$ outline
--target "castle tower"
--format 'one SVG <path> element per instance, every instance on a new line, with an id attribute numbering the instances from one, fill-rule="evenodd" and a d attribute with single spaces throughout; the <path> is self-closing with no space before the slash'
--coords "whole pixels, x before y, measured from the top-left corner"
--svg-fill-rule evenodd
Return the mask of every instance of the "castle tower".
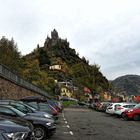
<path id="1" fill-rule="evenodd" d="M 58 33 L 55 29 L 51 32 L 51 37 L 54 41 L 55 40 L 59 38 Z"/>

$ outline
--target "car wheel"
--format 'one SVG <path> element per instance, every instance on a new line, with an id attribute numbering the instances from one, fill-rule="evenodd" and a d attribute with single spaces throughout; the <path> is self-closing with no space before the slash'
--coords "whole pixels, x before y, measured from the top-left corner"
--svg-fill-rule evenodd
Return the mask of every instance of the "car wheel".
<path id="1" fill-rule="evenodd" d="M 35 140 L 44 140 L 42 139 L 46 137 L 46 132 L 45 128 L 44 128 L 41 126 L 35 126 L 34 130 L 34 134 Z"/>
<path id="2" fill-rule="evenodd" d="M 125 113 L 122 113 L 121 116 L 123 119 L 125 117 Z"/>
<path id="3" fill-rule="evenodd" d="M 124 120 L 127 121 L 129 120 L 127 116 L 124 114 L 122 115 Z"/>
<path id="4" fill-rule="evenodd" d="M 136 114 L 136 115 L 133 116 L 133 120 L 136 121 L 140 120 L 140 116 Z"/>

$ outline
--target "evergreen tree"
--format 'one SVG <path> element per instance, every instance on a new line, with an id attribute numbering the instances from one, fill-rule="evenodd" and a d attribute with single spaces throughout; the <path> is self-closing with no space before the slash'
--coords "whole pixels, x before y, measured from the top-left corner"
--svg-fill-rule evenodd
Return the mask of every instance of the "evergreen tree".
<path id="1" fill-rule="evenodd" d="M 13 38 L 10 40 L 6 39 L 8 38 L 2 37 L 0 41 L 0 63 L 5 65 L 14 70 L 19 71 L 20 67 L 20 60 L 21 56 L 19 50 L 18 52 L 17 45 L 15 43 Z"/>
<path id="2" fill-rule="evenodd" d="M 50 61 L 48 56 L 45 50 L 41 48 L 39 51 L 39 61 L 41 67 L 43 65 L 46 64 L 50 65 Z"/>

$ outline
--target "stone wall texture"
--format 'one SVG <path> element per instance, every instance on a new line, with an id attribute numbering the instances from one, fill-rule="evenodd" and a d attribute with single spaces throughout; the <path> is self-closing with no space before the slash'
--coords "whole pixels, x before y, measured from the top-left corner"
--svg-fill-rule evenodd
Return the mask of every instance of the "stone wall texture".
<path id="1" fill-rule="evenodd" d="M 24 97 L 31 96 L 41 96 L 40 94 L 36 93 L 35 92 L 28 89 L 26 89 L 8 80 L 1 77 L 0 78 L 0 99 L 20 99 Z"/>

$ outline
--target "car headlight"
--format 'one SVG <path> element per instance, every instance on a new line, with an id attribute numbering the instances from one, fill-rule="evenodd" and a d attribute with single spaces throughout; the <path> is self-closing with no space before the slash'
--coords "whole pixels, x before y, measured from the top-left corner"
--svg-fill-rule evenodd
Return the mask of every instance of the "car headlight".
<path id="1" fill-rule="evenodd" d="M 3 133 L 3 135 L 7 138 L 11 140 L 24 140 L 27 135 L 27 133 L 25 132 L 17 132 L 15 133 Z"/>
<path id="2" fill-rule="evenodd" d="M 47 118 L 51 119 L 52 117 L 52 116 L 48 114 L 44 114 L 44 117 Z"/>
<path id="3" fill-rule="evenodd" d="M 53 124 L 51 122 L 47 122 L 46 125 L 51 126 Z"/>
<path id="4" fill-rule="evenodd" d="M 133 110 L 134 109 L 130 109 L 129 111 L 128 109 L 128 112 L 132 112 Z"/>

